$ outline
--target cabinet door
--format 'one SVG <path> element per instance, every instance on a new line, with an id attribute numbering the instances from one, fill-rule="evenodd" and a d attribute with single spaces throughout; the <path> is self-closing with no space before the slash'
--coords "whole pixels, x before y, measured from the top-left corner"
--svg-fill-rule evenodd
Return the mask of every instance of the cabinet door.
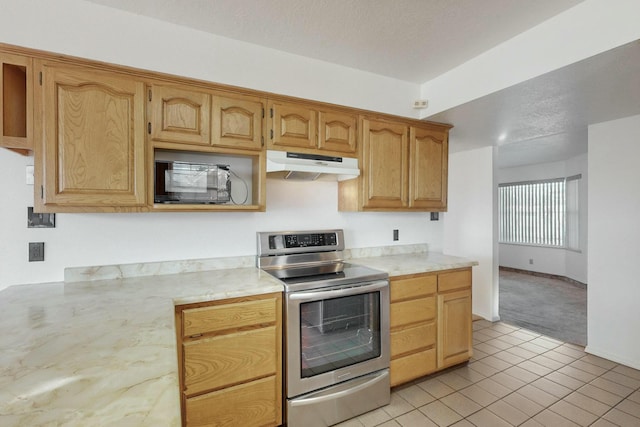
<path id="1" fill-rule="evenodd" d="M 6 54 L 0 52 L 0 146 L 12 149 L 26 155 L 33 147 L 33 119 L 33 111 L 32 98 L 33 94 L 32 69 L 32 59 L 17 55 Z"/>
<path id="2" fill-rule="evenodd" d="M 364 119 L 362 124 L 363 128 L 363 157 L 364 201 L 364 208 L 402 208 L 407 206 L 408 154 L 408 127 L 404 125 Z"/>
<path id="3" fill-rule="evenodd" d="M 410 185 L 409 198 L 411 207 L 420 208 L 432 208 L 436 210 L 445 210 L 447 205 L 448 145 L 447 131 L 434 130 L 411 127 L 410 136 L 410 152 L 411 158 L 410 165 Z"/>
<path id="4" fill-rule="evenodd" d="M 438 295 L 438 343 L 437 347 L 438 363 L 438 369 L 464 362 L 468 360 L 472 355 L 472 302 L 471 289 L 458 291 Z"/>
<path id="5" fill-rule="evenodd" d="M 144 101 L 144 84 L 128 76 L 45 63 L 41 68 L 43 75 L 43 84 L 41 96 L 44 132 L 43 150 L 44 180 L 43 203 L 74 207 L 85 206 L 98 207 L 139 206 L 145 204 L 144 145 L 145 138 Z M 36 163 L 40 161 L 36 151 Z"/>
<path id="6" fill-rule="evenodd" d="M 270 103 L 270 114 L 272 118 L 272 128 L 270 138 L 269 147 L 284 150 L 288 148 L 315 148 L 317 139 L 317 112 L 302 105 L 276 102 Z"/>
<path id="7" fill-rule="evenodd" d="M 261 150 L 263 143 L 264 104 L 262 100 L 257 98 L 247 98 L 220 96 L 214 96 L 212 100 L 212 117 L 213 136 L 212 141 L 213 145 L 256 150 Z"/>
<path id="8" fill-rule="evenodd" d="M 348 154 L 355 154 L 357 146 L 356 138 L 357 132 L 357 117 L 351 114 L 334 112 L 322 111 L 319 114 L 319 144 L 318 148 L 321 150 L 333 151 Z"/>
<path id="9" fill-rule="evenodd" d="M 169 86 L 153 85 L 150 90 L 151 94 L 150 108 L 151 112 L 151 138 L 157 140 L 200 145 L 209 145 L 211 141 L 210 134 L 211 96 L 207 93 Z"/>

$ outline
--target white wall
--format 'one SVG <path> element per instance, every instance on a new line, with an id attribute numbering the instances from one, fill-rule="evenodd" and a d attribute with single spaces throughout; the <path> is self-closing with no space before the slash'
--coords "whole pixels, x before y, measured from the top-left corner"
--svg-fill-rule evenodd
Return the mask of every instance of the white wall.
<path id="1" fill-rule="evenodd" d="M 568 277 L 587 284 L 587 227 L 588 209 L 587 205 L 588 195 L 588 180 L 587 153 L 573 158 L 565 161 L 508 168 L 498 169 L 498 183 L 516 182 L 557 178 L 582 174 L 579 191 L 580 195 L 580 215 L 579 219 L 580 229 L 580 252 L 562 249 L 521 245 L 499 244 L 499 265 L 507 267 L 552 274 Z M 529 264 L 532 259 L 534 264 Z"/>
<path id="2" fill-rule="evenodd" d="M 589 126 L 589 200 L 588 204 L 589 214 L 588 230 L 589 238 L 588 270 L 589 282 L 588 309 L 588 352 L 640 369 L 640 342 L 638 328 L 640 324 L 640 276 L 638 268 L 640 257 L 640 227 L 638 223 L 640 208 L 640 169 L 637 164 L 640 157 L 640 115 Z"/>
<path id="3" fill-rule="evenodd" d="M 256 255 L 256 231 L 327 228 L 344 228 L 347 246 L 353 248 L 400 244 L 428 243 L 432 250 L 442 250 L 442 222 L 432 222 L 426 213 L 342 213 L 337 211 L 337 183 L 321 181 L 313 182 L 293 182 L 271 179 L 267 179 L 267 213 L 153 213 L 123 214 L 56 214 L 56 228 L 48 229 L 28 229 L 26 219 L 27 206 L 33 205 L 33 185 L 25 185 L 25 167 L 34 160 L 0 149 L 0 182 L 4 182 L 2 206 L 0 210 L 0 290 L 8 285 L 63 280 L 64 267 L 101 265 L 248 255 Z M 28 262 L 28 242 L 45 241 L 45 262 Z M 392 242 L 393 229 L 399 229 L 400 241 Z"/>
<path id="4" fill-rule="evenodd" d="M 33 203 L 32 187 L 25 184 L 25 166 L 34 160 L 0 149 L 0 182 L 4 183 L 0 214 L 0 289 L 15 284 L 62 280 L 65 267 L 255 254 L 255 232 L 259 231 L 297 228 L 340 227 L 345 229 L 348 247 L 363 247 L 397 244 L 428 243 L 435 251 L 442 248 L 442 222 L 431 222 L 425 213 L 337 213 L 337 185 L 334 181 L 301 184 L 267 180 L 267 213 L 161 213 L 139 214 L 57 214 L 55 229 L 26 229 L 26 208 Z M 79 0 L 0 0 L 0 42 L 55 52 L 261 90 L 411 117 L 416 114 L 411 105 L 420 93 L 418 85 L 256 46 L 165 23 Z M 28 242 L 45 241 L 45 262 L 27 263 Z M 392 229 L 400 229 L 400 240 L 392 243 Z"/>
<path id="5" fill-rule="evenodd" d="M 443 248 L 445 253 L 470 258 L 479 262 L 478 266 L 473 267 L 473 313 L 492 321 L 498 320 L 498 287 L 496 218 L 495 214 L 497 191 L 493 169 L 495 152 L 495 147 L 486 147 L 481 149 L 452 153 L 449 158 L 449 187 L 448 212 L 444 214 L 444 241 Z"/>

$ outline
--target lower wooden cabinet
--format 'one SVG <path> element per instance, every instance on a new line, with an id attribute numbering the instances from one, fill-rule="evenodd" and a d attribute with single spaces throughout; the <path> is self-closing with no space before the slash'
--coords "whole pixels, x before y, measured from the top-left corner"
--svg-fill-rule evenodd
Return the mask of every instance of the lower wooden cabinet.
<path id="1" fill-rule="evenodd" d="M 471 287 L 472 283 L 471 268 L 438 274 L 438 285 L 439 289 L 438 300 L 438 368 L 444 368 L 469 360 L 472 355 L 472 294 Z"/>
<path id="2" fill-rule="evenodd" d="M 392 386 L 396 386 L 470 359 L 472 355 L 471 268 L 460 269 L 391 278 L 391 304 L 390 308 L 391 354 L 390 370 Z"/>
<path id="3" fill-rule="evenodd" d="M 282 294 L 276 293 L 176 307 L 176 323 L 179 348 L 180 383 L 184 426 L 279 426 L 282 420 Z"/>
<path id="4" fill-rule="evenodd" d="M 436 307 L 437 276 L 433 274 L 395 279 L 390 280 L 390 300 L 391 359 L 390 366 L 391 386 L 395 386 L 436 371 Z"/>

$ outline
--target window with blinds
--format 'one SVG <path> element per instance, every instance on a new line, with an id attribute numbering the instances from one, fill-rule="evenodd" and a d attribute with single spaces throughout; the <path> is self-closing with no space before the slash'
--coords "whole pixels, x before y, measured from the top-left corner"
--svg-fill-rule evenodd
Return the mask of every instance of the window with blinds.
<path id="1" fill-rule="evenodd" d="M 547 180 L 499 184 L 499 243 L 510 243 L 554 247 L 566 247 L 578 250 L 578 220 L 579 216 L 578 193 L 578 182 L 580 175 L 568 178 L 560 178 Z"/>

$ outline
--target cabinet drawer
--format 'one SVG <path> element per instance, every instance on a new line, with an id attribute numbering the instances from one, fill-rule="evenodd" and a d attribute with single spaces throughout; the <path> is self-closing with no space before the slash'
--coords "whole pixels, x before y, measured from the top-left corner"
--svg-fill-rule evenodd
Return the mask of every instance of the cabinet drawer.
<path id="1" fill-rule="evenodd" d="M 246 427 L 257 426 L 278 426 L 281 422 L 281 414 L 277 403 L 280 399 L 278 388 L 280 387 L 274 375 L 259 380 L 192 398 L 186 399 L 186 425 L 190 427 L 205 426 L 233 426 Z"/>
<path id="2" fill-rule="evenodd" d="M 405 328 L 391 332 L 391 358 L 420 349 L 424 349 L 435 345 L 436 337 L 436 326 L 435 322 Z"/>
<path id="3" fill-rule="evenodd" d="M 390 361 L 390 377 L 391 387 L 396 386 L 436 371 L 436 352 L 435 348 L 395 359 Z"/>
<path id="4" fill-rule="evenodd" d="M 390 296 L 391 302 L 429 295 L 435 293 L 437 289 L 437 275 L 433 274 L 407 279 L 391 280 L 390 289 Z"/>
<path id="5" fill-rule="evenodd" d="M 390 304 L 390 326 L 392 329 L 398 327 L 414 323 L 425 322 L 435 318 L 436 310 L 436 298 L 432 296 L 432 297 L 417 298 L 412 300 L 397 302 Z"/>
<path id="6" fill-rule="evenodd" d="M 277 298 L 270 298 L 264 299 L 212 306 L 199 308 L 187 309 L 183 311 L 183 336 L 186 337 L 206 333 L 240 328 L 255 325 L 275 323 L 277 315 Z"/>
<path id="7" fill-rule="evenodd" d="M 185 394 L 188 396 L 208 390 L 215 389 L 266 376 L 276 373 L 278 363 L 277 344 L 277 333 L 276 326 L 191 341 L 183 344 L 184 358 L 184 380 Z"/>
<path id="8" fill-rule="evenodd" d="M 465 270 L 442 273 L 438 275 L 438 292 L 444 292 L 456 289 L 470 288 L 472 283 L 472 273 L 470 268 Z"/>

